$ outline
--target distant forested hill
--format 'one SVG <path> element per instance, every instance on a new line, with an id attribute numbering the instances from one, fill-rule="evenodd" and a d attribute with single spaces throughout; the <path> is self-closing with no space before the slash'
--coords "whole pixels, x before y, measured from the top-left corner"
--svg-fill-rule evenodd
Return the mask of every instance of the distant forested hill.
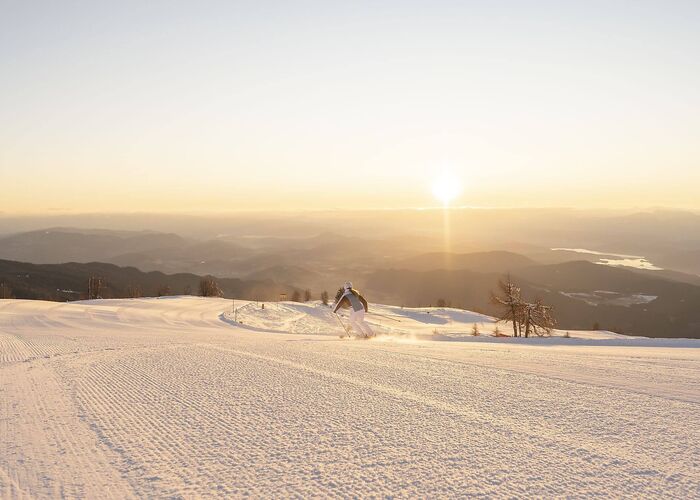
<path id="1" fill-rule="evenodd" d="M 4 292 L 13 298 L 36 299 L 65 301 L 86 298 L 88 281 L 91 276 L 102 278 L 104 285 L 101 292 L 103 298 L 129 297 L 135 294 L 142 296 L 153 296 L 165 293 L 174 295 L 189 294 L 197 294 L 201 276 L 187 273 L 169 274 L 158 272 L 144 272 L 132 267 L 120 267 L 115 265 L 97 262 L 89 263 L 35 264 L 4 260 L 0 260 L 0 283 L 4 283 Z M 257 300 L 277 300 L 281 292 L 291 295 L 293 288 L 285 285 L 276 284 L 270 280 L 244 280 L 232 278 L 216 279 L 220 287 L 226 297 Z M 0 288 L 0 299 L 3 292 Z"/>

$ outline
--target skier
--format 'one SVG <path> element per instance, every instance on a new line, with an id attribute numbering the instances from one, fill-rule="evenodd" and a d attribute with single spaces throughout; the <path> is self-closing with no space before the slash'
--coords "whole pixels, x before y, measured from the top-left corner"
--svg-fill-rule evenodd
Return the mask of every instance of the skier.
<path id="1" fill-rule="evenodd" d="M 333 309 L 333 313 L 337 313 L 338 309 L 342 308 L 344 309 L 348 308 L 352 309 L 349 315 L 350 324 L 352 328 L 366 338 L 373 336 L 375 335 L 364 319 L 365 314 L 368 310 L 368 304 L 364 297 L 356 290 L 352 288 L 352 283 L 348 280 L 344 285 L 341 296 L 337 299 Z"/>

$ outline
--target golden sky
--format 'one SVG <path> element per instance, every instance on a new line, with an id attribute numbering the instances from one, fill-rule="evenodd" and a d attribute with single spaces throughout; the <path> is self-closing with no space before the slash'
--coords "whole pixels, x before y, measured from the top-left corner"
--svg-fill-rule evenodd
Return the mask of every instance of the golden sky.
<path id="1" fill-rule="evenodd" d="M 434 180 L 447 171 L 461 188 L 453 204 L 474 206 L 677 207 L 700 208 L 700 64 L 696 48 L 700 46 L 700 3 L 696 2 L 213 2 L 170 2 L 9 2 L 0 19 L 0 167 L 3 212 L 216 210 L 421 207 L 438 204 L 430 190 Z"/>

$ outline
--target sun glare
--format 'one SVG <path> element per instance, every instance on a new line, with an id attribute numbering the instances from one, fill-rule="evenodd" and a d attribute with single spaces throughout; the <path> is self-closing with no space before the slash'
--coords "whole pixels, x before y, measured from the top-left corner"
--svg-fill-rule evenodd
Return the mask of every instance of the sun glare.
<path id="1" fill-rule="evenodd" d="M 459 179 L 450 173 L 444 173 L 433 182 L 432 191 L 435 198 L 441 201 L 444 206 L 448 206 L 461 192 L 461 183 Z"/>

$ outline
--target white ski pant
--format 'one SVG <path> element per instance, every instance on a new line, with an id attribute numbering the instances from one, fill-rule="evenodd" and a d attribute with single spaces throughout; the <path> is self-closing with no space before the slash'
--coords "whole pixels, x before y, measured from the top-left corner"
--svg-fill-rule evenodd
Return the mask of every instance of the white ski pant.
<path id="1" fill-rule="evenodd" d="M 368 336 L 373 336 L 373 332 L 365 320 L 364 319 L 365 313 L 364 309 L 359 311 L 351 311 L 349 315 L 349 321 L 352 328 L 361 335 Z"/>

